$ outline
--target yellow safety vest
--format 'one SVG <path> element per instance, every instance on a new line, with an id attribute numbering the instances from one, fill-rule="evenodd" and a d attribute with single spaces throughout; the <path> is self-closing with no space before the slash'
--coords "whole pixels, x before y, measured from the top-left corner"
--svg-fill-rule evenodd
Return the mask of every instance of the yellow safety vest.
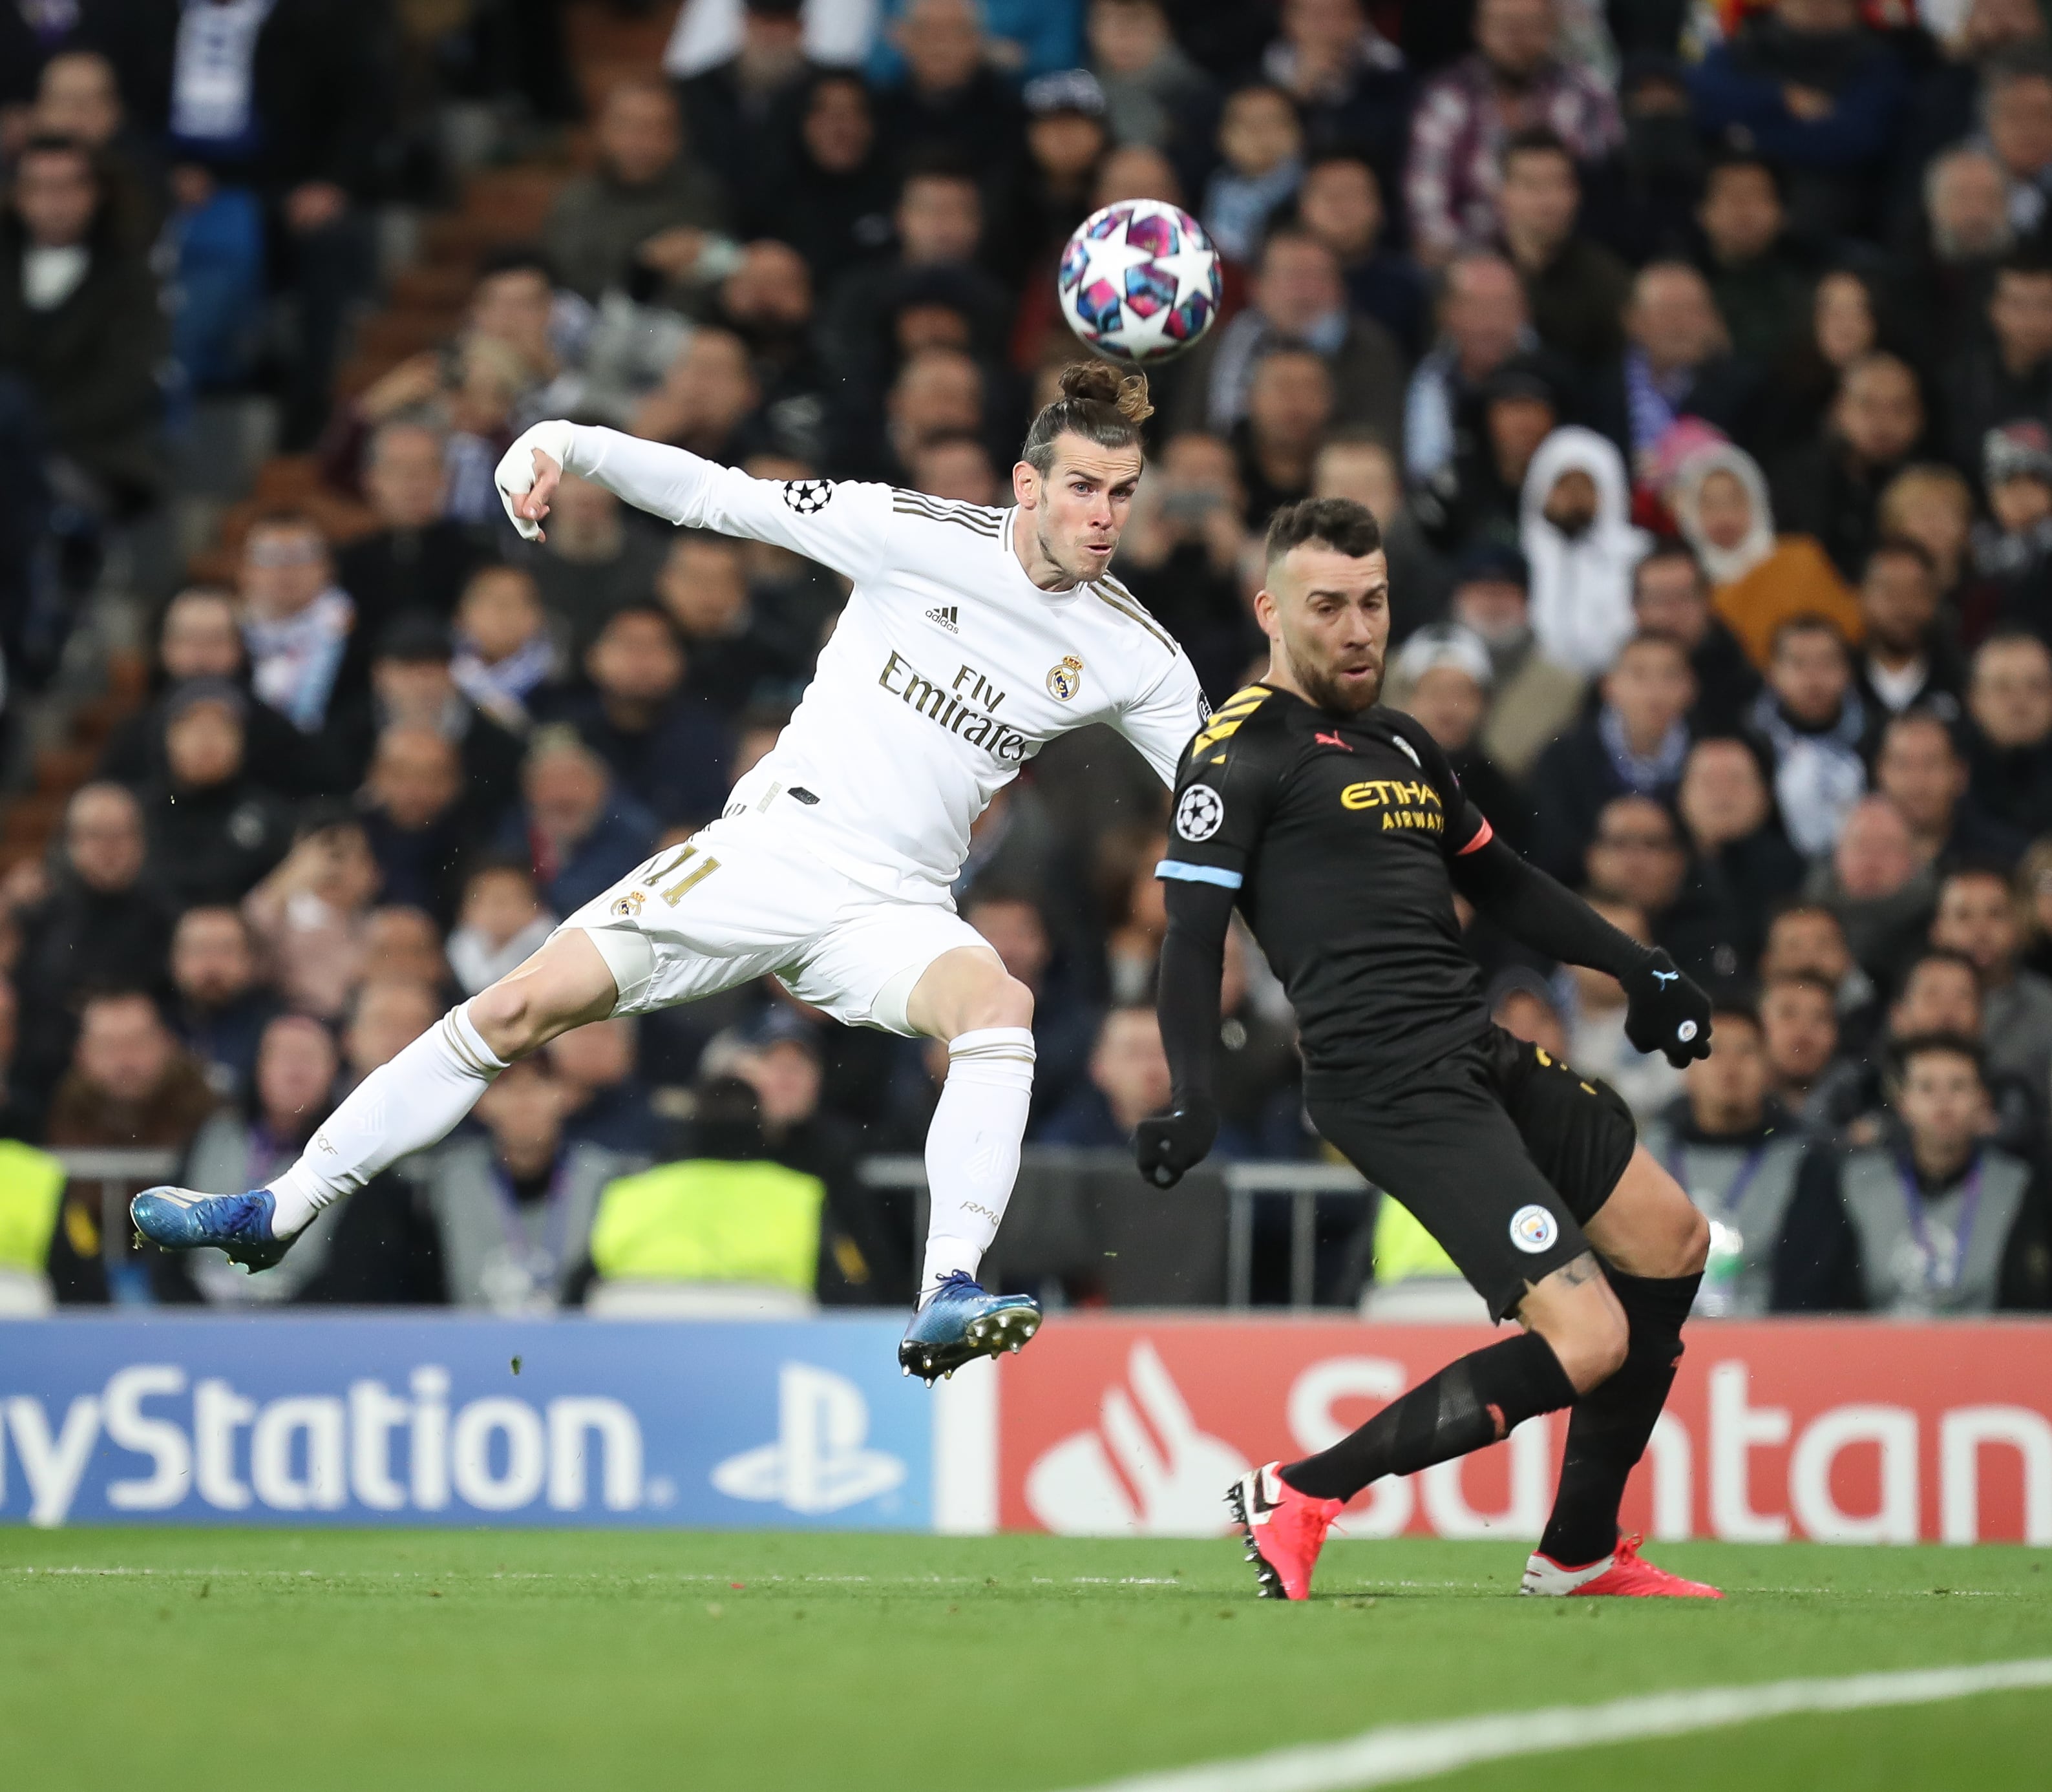
<path id="1" fill-rule="evenodd" d="M 729 1283 L 786 1287 L 809 1295 L 815 1288 L 825 1188 L 820 1179 L 771 1162 L 700 1159 L 673 1163 L 613 1181 L 602 1190 L 589 1245 L 594 1267 L 604 1279 Z"/>
<path id="2" fill-rule="evenodd" d="M 1417 1219 L 1396 1200 L 1385 1193 L 1380 1203 L 1373 1231 L 1374 1280 L 1377 1285 L 1385 1285 L 1419 1276 L 1459 1277 L 1459 1268 Z"/>
<path id="3" fill-rule="evenodd" d="M 66 1179 L 62 1166 L 56 1157 L 17 1141 L 0 1140 L 0 1266 L 40 1274 L 45 1271 Z"/>

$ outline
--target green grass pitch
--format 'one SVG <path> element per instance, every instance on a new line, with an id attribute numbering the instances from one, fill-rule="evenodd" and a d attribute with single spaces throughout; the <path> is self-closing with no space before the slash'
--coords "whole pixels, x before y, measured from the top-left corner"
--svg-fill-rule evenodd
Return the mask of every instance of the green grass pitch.
<path id="1" fill-rule="evenodd" d="M 2015 1547 L 1880 1550 L 1667 1544 L 1650 1553 L 1730 1590 L 1725 1603 L 1532 1601 L 1512 1598 L 1524 1553 L 1517 1544 L 1335 1542 L 1307 1606 L 1256 1602 L 1235 1543 L 765 1534 L 178 1532 L 0 1530 L 0 1782 L 13 1792 L 244 1788 L 816 1788 L 1057 1792 L 1113 1777 L 1351 1735 L 1377 1724 L 1607 1699 L 1635 1692 L 2052 1655 L 2052 1555 Z M 2042 1791 L 2052 1770 L 2052 1690 L 2003 1692 L 1929 1708 L 1783 1719 L 1693 1736 L 1503 1762 L 1424 1782 L 1451 1790 L 1882 1787 Z"/>

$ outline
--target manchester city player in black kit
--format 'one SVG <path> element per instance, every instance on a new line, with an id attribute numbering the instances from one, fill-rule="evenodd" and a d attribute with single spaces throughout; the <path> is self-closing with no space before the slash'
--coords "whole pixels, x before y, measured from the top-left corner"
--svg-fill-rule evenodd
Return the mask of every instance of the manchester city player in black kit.
<path id="1" fill-rule="evenodd" d="M 1454 910 L 1456 893 L 1533 949 L 1613 975 L 1629 994 L 1627 1036 L 1679 1065 L 1709 1051 L 1710 1003 L 1663 952 L 1646 949 L 1505 846 L 1467 800 L 1443 753 L 1415 719 L 1379 705 L 1390 617 L 1387 567 L 1376 520 L 1357 503 L 1325 499 L 1286 507 L 1270 525 L 1257 616 L 1272 646 L 1267 674 L 1223 705 L 1185 752 L 1163 878 L 1169 925 L 1160 964 L 1159 1018 L 1173 1075 L 1173 1111 L 1142 1123 L 1134 1143 L 1142 1173 L 1166 1187 L 1208 1153 L 1217 1130 L 1212 1084 L 1224 937 L 1236 902 L 1288 991 L 1299 1020 L 1308 1109 L 1322 1135 L 1425 1224 L 1501 1320 L 1515 1315 L 1523 1332 L 1454 1361 L 1322 1454 L 1254 1470 L 1228 1493 L 1267 1595 L 1303 1599 L 1326 1531 L 1345 1502 L 1381 1476 L 1412 1473 L 1498 1441 L 1530 1416 L 1572 1407 L 1557 1503 L 1521 1587 L 1528 1594 L 1719 1596 L 1643 1562 L 1617 1530 L 1619 1500 L 1669 1392 L 1708 1246 L 1707 1225 L 1678 1184 L 1638 1143 L 1631 1114 L 1615 1093 L 1493 1026 Z"/>

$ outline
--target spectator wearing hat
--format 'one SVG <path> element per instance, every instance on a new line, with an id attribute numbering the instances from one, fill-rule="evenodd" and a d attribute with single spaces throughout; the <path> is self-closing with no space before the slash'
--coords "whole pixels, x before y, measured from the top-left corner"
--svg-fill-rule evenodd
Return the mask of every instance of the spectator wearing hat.
<path id="1" fill-rule="evenodd" d="M 374 640 L 392 620 L 407 612 L 424 612 L 448 617 L 467 578 L 487 557 L 482 542 L 470 526 L 445 514 L 448 493 L 446 437 L 427 423 L 399 419 L 382 424 L 370 434 L 364 466 L 362 487 L 380 526 L 339 547 L 335 556 L 337 581 L 358 605 L 361 626 Z"/>
<path id="2" fill-rule="evenodd" d="M 762 1154 L 787 1168 L 819 1179 L 828 1199 L 817 1288 L 823 1301 L 831 1304 L 887 1304 L 910 1298 L 913 1289 L 910 1219 L 892 1197 L 867 1188 L 854 1174 L 860 1142 L 842 1113 L 826 1105 L 835 1067 L 826 1054 L 820 1027 L 785 1002 L 777 1001 L 752 1022 L 711 1042 L 701 1064 L 701 1078 L 736 1077 L 754 1093 Z"/>
<path id="3" fill-rule="evenodd" d="M 1965 749 L 1969 769 L 1969 797 L 1981 812 L 2034 839 L 2052 832 L 2052 650 L 2036 635 L 2014 630 L 1991 636 L 1976 651 L 1971 663 L 1966 700 Z"/>
<path id="4" fill-rule="evenodd" d="M 1539 759 L 1531 781 L 1538 816 L 1532 854 L 1537 862 L 1571 885 L 1576 884 L 1600 812 L 1613 798 L 1629 793 L 1670 804 L 1679 785 L 1690 745 L 1686 718 L 1694 701 L 1694 685 L 1686 651 L 1671 637 L 1642 633 L 1627 639 L 1600 682 L 1602 703 L 1596 713 L 1547 749 Z"/>
<path id="5" fill-rule="evenodd" d="M 1530 627 L 1525 563 L 1514 547 L 1485 544 L 1472 550 L 1457 570 L 1448 607 L 1449 617 L 1475 633 L 1487 648 L 1494 670 L 1494 698 L 1479 738 L 1484 753 L 1513 780 L 1524 780 L 1545 748 L 1572 724 L 1583 709 L 1587 682 L 1579 672 L 1549 658 Z"/>
<path id="6" fill-rule="evenodd" d="M 1631 273 L 1612 252 L 1577 232 L 1582 194 L 1575 158 L 1558 135 L 1541 126 L 1516 133 L 1503 146 L 1498 206 L 1502 249 L 1518 271 L 1535 330 L 1542 343 L 1578 367 L 1592 370 L 1611 360 L 1623 349 L 1622 319 L 1631 292 Z"/>
<path id="7" fill-rule="evenodd" d="M 1444 264 L 1456 253 L 1491 241 L 1501 225 L 1496 205 L 1502 174 L 1502 148 L 1521 129 L 1551 128 L 1580 163 L 1598 162 L 1619 147 L 1623 135 L 1616 102 L 1610 88 L 1592 72 L 1561 57 L 1558 15 L 1552 0 L 1482 0 L 1474 14 L 1474 50 L 1425 84 L 1412 116 L 1405 190 L 1416 252 L 1431 264 Z"/>
<path id="8" fill-rule="evenodd" d="M 1027 158 L 1009 194 L 1004 221 L 985 248 L 985 260 L 1015 291 L 1029 277 L 1049 288 L 1067 237 L 1095 209 L 1098 167 L 1110 143 L 1104 91 L 1090 70 L 1075 67 L 1041 74 L 1028 81 L 1023 89 Z"/>
<path id="9" fill-rule="evenodd" d="M 1342 150 L 1326 151 L 1311 159 L 1297 196 L 1297 217 L 1337 258 L 1351 309 L 1382 323 L 1408 357 L 1415 361 L 1426 348 L 1431 319 L 1430 298 L 1423 277 L 1415 262 L 1389 244 L 1384 184 L 1367 160 L 1357 152 Z"/>
<path id="10" fill-rule="evenodd" d="M 1478 635 L 1456 622 L 1429 623 L 1410 634 L 1391 663 L 1385 702 L 1416 717 L 1446 753 L 1463 791 L 1514 848 L 1523 852 L 1529 835 L 1529 804 L 1481 748 L 1478 736 L 1490 705 L 1494 671 L 1489 650 Z"/>
<path id="11" fill-rule="evenodd" d="M 1974 570 L 1995 589 L 1995 621 L 2030 628 L 2052 640 L 2052 432 L 2042 420 L 2029 419 L 2007 422 L 1987 432 L 1983 440 L 1982 474 L 1990 516 L 1974 526 L 1970 539 Z"/>
<path id="12" fill-rule="evenodd" d="M 238 687 L 227 680 L 190 679 L 171 691 L 165 704 L 163 773 L 142 792 L 151 877 L 180 908 L 195 903 L 237 903 L 283 857 L 292 840 L 292 813 L 285 801 L 252 776 L 245 761 L 245 697 Z"/>
<path id="13" fill-rule="evenodd" d="M 1203 340 L 1190 354 L 1176 414 L 1177 427 L 1226 435 L 1246 416 L 1255 365 L 1271 347 L 1284 344 L 1311 350 L 1325 359 L 1331 373 L 1336 421 L 1365 428 L 1394 448 L 1400 448 L 1405 359 L 1393 337 L 1375 319 L 1350 312 L 1337 259 L 1330 248 L 1301 224 L 1282 224 L 1271 230 L 1262 248 L 1247 307 Z"/>

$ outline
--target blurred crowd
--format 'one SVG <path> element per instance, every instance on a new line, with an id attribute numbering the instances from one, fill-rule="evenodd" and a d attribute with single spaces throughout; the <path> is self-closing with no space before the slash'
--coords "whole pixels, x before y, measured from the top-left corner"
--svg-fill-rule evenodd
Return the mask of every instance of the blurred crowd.
<path id="1" fill-rule="evenodd" d="M 1158 430 L 1117 568 L 1222 698 L 1263 663 L 1250 605 L 1267 515 L 1306 495 L 1357 498 L 1384 520 L 1395 616 L 1386 698 L 1423 720 L 1504 836 L 1718 992 L 1715 1052 L 1684 1075 L 1630 1047 L 1619 988 L 1470 928 L 1499 1022 L 1619 1089 L 1660 1152 L 1728 1223 L 1728 1310 L 2052 1305 L 2052 38 L 2037 0 L 1487 0 L 1424 6 L 1306 0 L 687 0 L 660 66 L 618 72 L 581 127 L 589 151 L 537 238 L 488 256 L 452 338 L 334 397 L 353 315 L 374 295 L 382 211 L 442 198 L 437 119 L 482 97 L 543 130 L 578 118 L 553 1 L 0 0 L 0 649 L 32 683 L 62 637 L 66 534 L 163 502 L 166 443 L 208 393 L 266 391 L 362 527 L 332 530 L 321 507 L 265 511 L 240 537 L 229 581 L 181 589 L 155 616 L 150 701 L 118 729 L 45 863 L 18 864 L 0 889 L 0 1131 L 25 1144 L 175 1149 L 197 1187 L 253 1187 L 296 1156 L 333 1099 L 660 844 L 687 837 L 777 738 L 846 592 L 784 550 L 664 526 L 570 479 L 537 546 L 506 526 L 491 470 L 515 432 L 548 416 L 609 424 L 772 478 L 871 478 L 969 503 L 1004 503 L 1023 426 L 1075 348 L 1055 299 L 1060 245 L 1097 205 L 1162 198 L 1200 217 L 1226 260 L 1227 314 L 1193 352 L 1153 371 Z M 262 1278 L 125 1255 L 90 1198 L 67 1200 L 49 1262 L 67 1299 L 555 1301 L 632 1270 L 636 1215 L 698 1198 L 694 1164 L 797 1176 L 818 1217 L 760 1277 L 834 1301 L 909 1295 L 914 1203 L 856 1173 L 863 1155 L 918 1148 L 946 1059 L 920 1043 L 835 1028 L 769 984 L 687 1009 L 580 1030 L 507 1076 L 448 1145 L 374 1184 Z M 1117 1149 L 1168 1090 L 1153 1000 L 1163 792 L 1120 742 L 1085 734 L 1043 753 L 979 823 L 957 901 L 1038 1000 L 1033 1144 Z M 1286 1001 L 1249 941 L 1228 960 L 1226 1157 L 1314 1160 Z M 1321 1291 L 1340 1290 L 1348 1250 L 1321 1238 Z M 1963 1227 L 1920 1217 L 1968 1188 Z"/>

